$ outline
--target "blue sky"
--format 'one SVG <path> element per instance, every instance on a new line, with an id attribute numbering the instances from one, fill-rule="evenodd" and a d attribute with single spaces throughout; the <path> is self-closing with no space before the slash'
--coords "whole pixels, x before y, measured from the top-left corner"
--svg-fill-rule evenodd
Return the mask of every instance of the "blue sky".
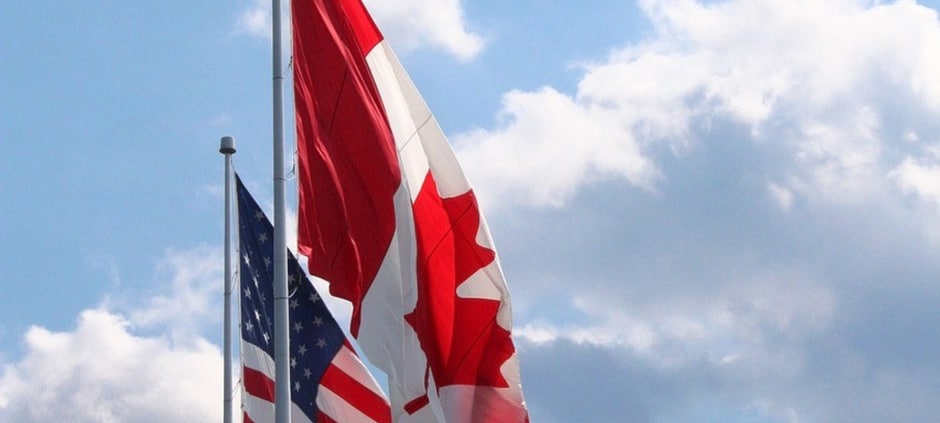
<path id="1" fill-rule="evenodd" d="M 447 133 L 482 203 L 513 295 L 515 333 L 527 399 L 534 422 L 923 422 L 940 420 L 940 194 L 940 1 L 623 0 L 549 1 L 370 0 L 366 2 Z M 81 422 L 218 421 L 221 414 L 222 157 L 217 153 L 219 137 L 232 134 L 238 141 L 236 167 L 261 204 L 271 205 L 270 39 L 265 1 L 197 2 L 36 1 L 0 5 L 0 422 Z"/>

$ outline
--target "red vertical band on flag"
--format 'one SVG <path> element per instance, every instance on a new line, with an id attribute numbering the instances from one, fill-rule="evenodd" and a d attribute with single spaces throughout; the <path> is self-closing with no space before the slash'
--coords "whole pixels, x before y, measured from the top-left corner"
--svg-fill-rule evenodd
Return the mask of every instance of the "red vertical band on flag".
<path id="1" fill-rule="evenodd" d="M 294 78 L 298 155 L 299 204 L 298 241 L 300 251 L 310 258 L 309 267 L 312 274 L 330 281 L 330 293 L 353 302 L 352 333 L 358 335 L 361 298 L 371 285 L 391 241 L 395 228 L 393 196 L 401 181 L 393 137 L 373 78 L 364 57 L 383 38 L 359 0 L 294 0 L 292 4 L 294 60 Z"/>
<path id="2" fill-rule="evenodd" d="M 347 34 L 356 38 L 363 57 L 377 45 L 383 38 L 376 25 L 366 10 L 362 2 L 358 0 L 352 1 L 345 0 L 335 1 L 343 11 L 348 19 L 350 27 Z"/>

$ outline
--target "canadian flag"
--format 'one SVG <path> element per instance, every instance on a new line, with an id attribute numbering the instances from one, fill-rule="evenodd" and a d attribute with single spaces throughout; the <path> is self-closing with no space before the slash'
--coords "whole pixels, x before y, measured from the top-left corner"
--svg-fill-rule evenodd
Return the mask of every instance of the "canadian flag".
<path id="1" fill-rule="evenodd" d="M 487 228 L 474 195 L 444 135 L 416 88 L 359 0 L 292 0 L 293 62 L 299 170 L 299 250 L 308 257 L 310 272 L 330 282 L 330 292 L 353 303 L 351 330 L 370 361 L 388 375 L 393 420 L 397 422 L 503 423 L 528 422 L 515 348 L 511 338 L 511 309 L 508 290 Z"/>

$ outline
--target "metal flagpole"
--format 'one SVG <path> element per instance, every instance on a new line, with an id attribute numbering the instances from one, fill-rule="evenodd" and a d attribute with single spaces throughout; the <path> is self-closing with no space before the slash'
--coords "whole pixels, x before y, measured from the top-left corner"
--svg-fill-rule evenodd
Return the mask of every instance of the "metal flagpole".
<path id="1" fill-rule="evenodd" d="M 284 162 L 283 91 L 281 8 L 281 0 L 272 0 L 273 99 L 274 195 L 274 281 L 275 369 L 275 423 L 290 423 L 291 400 L 289 354 L 289 312 L 287 279 L 286 212 L 285 200 L 286 194 L 286 178 Z"/>
<path id="2" fill-rule="evenodd" d="M 232 170 L 232 155 L 236 152 L 234 137 L 226 136 L 221 138 L 219 152 L 225 156 L 224 219 L 224 292 L 223 367 L 224 371 L 223 378 L 223 423 L 233 423 L 232 398 L 233 394 L 232 379 L 232 358 L 231 337 L 232 315 L 231 302 L 232 284 L 231 239 Z"/>

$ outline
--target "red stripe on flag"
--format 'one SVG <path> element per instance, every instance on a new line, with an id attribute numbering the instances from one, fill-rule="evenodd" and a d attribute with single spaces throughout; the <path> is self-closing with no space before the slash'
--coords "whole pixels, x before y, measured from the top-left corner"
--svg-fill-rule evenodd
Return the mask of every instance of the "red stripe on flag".
<path id="1" fill-rule="evenodd" d="M 273 403 L 275 400 L 274 381 L 260 371 L 247 367 L 243 367 L 243 382 L 245 391 L 253 396 Z"/>
<path id="2" fill-rule="evenodd" d="M 384 423 L 391 422 L 390 409 L 384 398 L 378 395 L 355 379 L 338 368 L 331 364 L 327 369 L 320 382 L 321 386 L 340 394 L 347 402 L 364 414 L 368 416 L 373 420 L 380 423 Z"/>
<path id="3" fill-rule="evenodd" d="M 243 423 L 254 423 L 252 419 L 249 416 L 247 412 L 243 412 Z"/>
<path id="4" fill-rule="evenodd" d="M 338 423 L 337 421 L 333 419 L 322 411 L 318 409 L 317 412 L 316 423 Z"/>

